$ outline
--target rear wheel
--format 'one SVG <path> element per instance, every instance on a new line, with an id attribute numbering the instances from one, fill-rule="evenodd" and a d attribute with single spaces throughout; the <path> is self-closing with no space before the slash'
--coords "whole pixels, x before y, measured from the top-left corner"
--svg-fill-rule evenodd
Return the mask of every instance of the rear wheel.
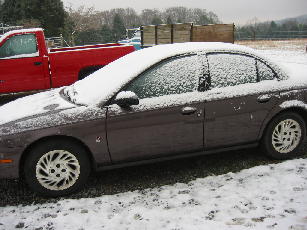
<path id="1" fill-rule="evenodd" d="M 272 120 L 268 126 L 264 136 L 262 144 L 267 154 L 271 157 L 277 159 L 289 159 L 302 154 L 301 147 L 305 138 L 305 132 L 306 128 L 305 123 L 301 116 L 295 113 L 291 112 L 283 113 Z"/>
<path id="2" fill-rule="evenodd" d="M 45 142 L 32 148 L 28 156 L 25 161 L 24 170 L 24 175 L 26 182 L 32 190 L 43 196 L 53 196 L 51 197 L 67 195 L 80 189 L 85 183 L 91 170 L 90 166 L 90 162 L 88 158 L 87 153 L 83 147 L 66 141 L 57 141 L 51 141 Z"/>

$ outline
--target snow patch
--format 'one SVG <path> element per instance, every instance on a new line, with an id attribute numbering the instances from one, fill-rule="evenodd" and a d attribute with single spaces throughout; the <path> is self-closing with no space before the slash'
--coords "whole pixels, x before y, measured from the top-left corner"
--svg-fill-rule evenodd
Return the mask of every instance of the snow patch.
<path id="1" fill-rule="evenodd" d="M 74 200 L 70 199 L 64 199 L 57 202 L 25 206 L 9 206 L 0 208 L 0 229 L 10 230 L 21 226 L 33 229 L 88 229 L 92 230 L 99 229 L 130 229 L 134 230 L 179 229 L 208 229 L 212 230 L 227 229 L 251 229 L 255 230 L 272 229 L 285 230 L 294 229 L 298 230 L 306 229 L 307 221 L 307 159 L 296 159 L 277 164 L 266 165 L 243 170 L 237 173 L 229 173 L 222 175 L 196 179 L 186 184 L 180 183 L 149 189 L 134 191 L 112 195 L 104 195 L 99 197 Z"/>
<path id="2" fill-rule="evenodd" d="M 307 104 L 301 101 L 297 100 L 289 100 L 291 101 L 286 101 L 281 104 L 280 107 L 283 108 L 299 107 L 303 108 L 307 110 Z"/>

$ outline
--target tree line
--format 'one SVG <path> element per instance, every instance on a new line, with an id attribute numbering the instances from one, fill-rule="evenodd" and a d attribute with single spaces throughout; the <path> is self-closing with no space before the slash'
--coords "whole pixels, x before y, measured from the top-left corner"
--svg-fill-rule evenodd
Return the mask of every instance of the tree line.
<path id="1" fill-rule="evenodd" d="M 307 38 L 307 20 L 304 22 L 300 22 L 294 19 L 287 20 L 283 21 L 277 21 L 261 22 L 256 18 L 250 20 L 246 25 L 242 26 L 236 27 L 236 39 L 239 40 L 249 39 L 253 40 L 260 39 L 277 39 L 298 38 Z"/>
<path id="2" fill-rule="evenodd" d="M 37 27 L 41 27 L 45 29 L 45 33 L 47 37 L 63 35 L 64 39 L 71 45 L 80 45 L 100 42 L 101 43 L 114 42 L 126 38 L 126 29 L 131 28 L 136 28 L 142 25 L 156 25 L 166 23 L 181 23 L 192 22 L 200 25 L 207 24 L 220 23 L 218 16 L 214 13 L 205 9 L 181 7 L 174 7 L 168 8 L 162 11 L 157 9 L 145 9 L 138 13 L 132 8 L 122 8 L 100 11 L 96 10 L 92 7 L 82 6 L 76 9 L 72 7 L 64 8 L 63 2 L 59 0 L 0 0 L 0 23 L 23 26 L 26 28 Z"/>
<path id="3" fill-rule="evenodd" d="M 0 23 L 22 26 L 25 28 L 38 27 L 44 28 L 47 37 L 58 36 L 62 35 L 69 45 L 81 45 L 95 43 L 101 43 L 114 42 L 126 38 L 126 29 L 132 28 L 136 28 L 142 25 L 151 25 L 194 22 L 193 23 L 199 25 L 221 23 L 217 15 L 214 13 L 205 9 L 181 7 L 172 7 L 164 10 L 152 9 L 145 9 L 138 13 L 132 8 L 121 8 L 99 11 L 91 7 L 82 6 L 76 9 L 72 7 L 64 7 L 62 0 L 0 0 Z M 273 21 L 269 22 L 260 22 L 256 17 L 243 26 L 236 26 L 236 39 L 262 39 L 302 37 L 307 37 L 307 22 L 300 22 L 293 20 L 278 22 Z"/>

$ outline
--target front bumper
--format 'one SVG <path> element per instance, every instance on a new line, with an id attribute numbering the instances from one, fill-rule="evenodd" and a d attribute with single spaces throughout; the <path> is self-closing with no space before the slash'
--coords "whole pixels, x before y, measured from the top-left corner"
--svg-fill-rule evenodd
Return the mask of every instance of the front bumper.
<path id="1" fill-rule="evenodd" d="M 20 158 L 18 153 L 14 152 L 4 151 L 6 152 L 0 150 L 0 179 L 11 179 L 18 178 L 19 176 L 19 162 Z"/>

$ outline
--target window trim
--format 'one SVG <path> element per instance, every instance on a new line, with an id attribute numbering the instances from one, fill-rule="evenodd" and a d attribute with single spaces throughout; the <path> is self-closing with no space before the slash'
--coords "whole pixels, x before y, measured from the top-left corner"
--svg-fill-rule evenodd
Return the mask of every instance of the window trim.
<path id="1" fill-rule="evenodd" d="M 31 35 L 34 36 L 36 45 L 36 52 L 28 54 L 24 54 L 9 56 L 0 58 L 0 60 L 8 60 L 15 59 L 28 58 L 39 57 L 39 50 L 37 37 L 35 33 L 24 33 L 20 34 L 15 34 L 11 36 L 6 39 L 5 40 L 0 47 L 0 48 L 8 42 L 11 38 L 19 36 Z M 28 56 L 31 55 L 32 55 L 33 53 L 33 56 Z"/>
<path id="2" fill-rule="evenodd" d="M 259 82 L 261 82 L 258 70 L 258 62 L 260 62 L 270 69 L 270 71 L 271 69 L 274 75 L 274 79 L 280 80 L 278 77 L 278 76 L 275 70 L 265 62 L 262 60 L 258 58 L 256 58 L 256 63 L 257 75 L 257 79 L 259 79 L 258 83 Z"/>

